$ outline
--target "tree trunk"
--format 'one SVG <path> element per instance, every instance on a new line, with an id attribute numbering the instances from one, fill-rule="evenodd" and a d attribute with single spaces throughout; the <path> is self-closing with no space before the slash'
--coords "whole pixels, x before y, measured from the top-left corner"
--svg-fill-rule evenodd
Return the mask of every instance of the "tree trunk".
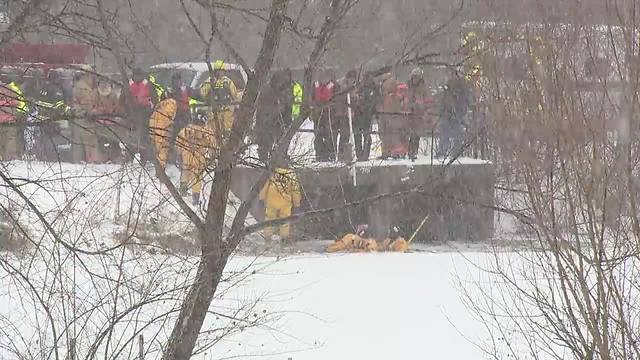
<path id="1" fill-rule="evenodd" d="M 163 358 L 165 360 L 176 360 L 189 359 L 193 352 L 196 342 L 221 278 L 227 259 L 223 254 L 222 241 L 225 212 L 228 195 L 228 186 L 231 177 L 216 171 L 215 178 L 221 177 L 220 182 L 213 187 L 208 210 L 208 215 L 205 230 L 200 233 L 200 238 L 202 245 L 202 252 L 200 262 L 194 283 L 191 287 L 184 301 L 174 328 L 168 342 Z"/>
<path id="2" fill-rule="evenodd" d="M 193 284 L 185 299 L 163 356 L 163 360 L 185 360 L 191 357 L 200 332 L 229 256 L 238 242 L 227 243 L 223 235 L 225 220 L 225 212 L 232 179 L 231 175 L 236 161 L 236 154 L 243 144 L 244 138 L 251 127 L 257 97 L 269 74 L 281 35 L 288 4 L 288 0 L 272 0 L 270 15 L 263 41 L 262 47 L 255 66 L 255 76 L 250 78 L 229 138 L 222 146 L 218 165 L 215 170 L 215 178 L 209 199 L 204 229 L 199 232 L 202 245 L 202 252 L 199 267 Z"/>
<path id="3" fill-rule="evenodd" d="M 215 255 L 203 257 L 198 269 L 195 282 L 192 286 L 183 305 L 180 314 L 170 338 L 164 354 L 163 359 L 180 360 L 190 359 L 198 337 L 208 310 L 213 298 L 222 274 L 226 261 L 220 257 Z"/>

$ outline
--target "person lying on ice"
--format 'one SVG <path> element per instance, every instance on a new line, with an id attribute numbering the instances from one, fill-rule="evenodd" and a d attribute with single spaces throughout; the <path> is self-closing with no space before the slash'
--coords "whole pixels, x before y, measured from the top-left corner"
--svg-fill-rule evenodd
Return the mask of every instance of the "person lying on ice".
<path id="1" fill-rule="evenodd" d="M 295 172 L 285 167 L 277 167 L 272 175 L 263 188 L 259 198 L 265 203 L 265 221 L 274 220 L 291 216 L 294 207 L 299 207 L 301 202 L 301 195 L 300 186 Z M 287 240 L 290 236 L 290 224 L 284 224 L 279 226 L 279 236 L 281 240 Z M 276 239 L 278 238 L 271 226 L 264 231 L 268 239 Z"/>

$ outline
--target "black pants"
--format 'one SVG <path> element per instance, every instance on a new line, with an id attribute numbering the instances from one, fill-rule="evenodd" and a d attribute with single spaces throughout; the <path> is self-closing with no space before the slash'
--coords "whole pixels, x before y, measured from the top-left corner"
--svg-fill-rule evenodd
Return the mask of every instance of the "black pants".
<path id="1" fill-rule="evenodd" d="M 109 136 L 98 136 L 98 147 L 100 152 L 104 157 L 103 161 L 107 161 L 115 163 L 121 160 L 121 154 L 122 152 L 119 145 L 119 141 Z"/>
<path id="2" fill-rule="evenodd" d="M 258 156 L 260 161 L 266 163 L 269 159 L 276 143 L 280 137 L 281 133 L 277 131 L 275 126 L 271 127 L 272 128 L 265 127 L 257 131 L 257 138 L 256 140 L 258 148 Z"/>
<path id="3" fill-rule="evenodd" d="M 40 136 L 37 142 L 37 149 L 36 156 L 39 160 L 46 161 L 58 161 L 60 157 L 56 146 L 55 139 L 60 134 L 57 124 L 53 123 L 48 119 L 46 119 L 47 122 L 43 123 L 40 127 Z"/>
<path id="4" fill-rule="evenodd" d="M 324 129 L 315 133 L 314 146 L 316 154 L 316 161 L 332 161 L 336 159 L 337 141 L 337 132 L 325 131 Z"/>
<path id="5" fill-rule="evenodd" d="M 16 116 L 17 124 L 16 145 L 17 149 L 16 149 L 18 157 L 20 158 L 24 155 L 26 150 L 25 137 L 25 131 L 27 123 L 26 124 L 28 114 L 22 112 L 18 112 Z"/>
<path id="6" fill-rule="evenodd" d="M 262 115 L 263 117 L 260 122 L 256 124 L 255 132 L 256 134 L 256 141 L 258 148 L 258 154 L 260 162 L 266 162 L 271 157 L 271 153 L 275 150 L 278 143 L 288 130 L 292 123 L 286 121 L 286 114 L 279 113 L 266 113 Z"/>
<path id="7" fill-rule="evenodd" d="M 355 150 L 358 161 L 365 161 L 369 160 L 371 148 L 372 140 L 371 133 L 372 117 L 359 117 L 354 125 L 354 134 Z"/>
<path id="8" fill-rule="evenodd" d="M 188 111 L 178 109 L 171 128 L 170 146 L 170 150 L 168 156 L 168 163 L 177 163 L 177 161 L 179 149 L 177 149 L 177 139 L 179 132 L 190 124 L 190 115 Z"/>
<path id="9" fill-rule="evenodd" d="M 338 161 L 349 163 L 354 160 L 353 157 L 353 150 L 351 142 L 351 131 L 349 122 L 348 117 L 345 116 L 337 119 L 339 135 L 338 154 Z"/>
<path id="10" fill-rule="evenodd" d="M 273 143 L 265 136 L 260 136 L 257 140 L 257 145 L 258 157 L 261 162 L 266 163 L 267 163 L 268 159 L 269 159 L 272 148 Z"/>
<path id="11" fill-rule="evenodd" d="M 330 111 L 326 109 L 322 109 L 315 117 L 314 126 L 314 147 L 316 155 L 316 161 L 324 162 L 325 161 L 334 161 L 336 158 L 337 146 L 338 148 L 337 140 L 339 132 L 339 125 L 336 120 L 330 116 Z"/>
<path id="12" fill-rule="evenodd" d="M 155 156 L 150 137 L 149 122 L 150 117 L 154 110 L 150 109 L 137 107 L 134 110 L 133 118 L 136 134 L 129 146 L 131 149 L 135 149 L 135 152 L 140 153 L 141 162 L 144 164 Z"/>
<path id="13" fill-rule="evenodd" d="M 416 131 L 412 130 L 410 130 L 409 139 L 408 150 L 408 154 L 410 158 L 416 158 L 419 151 L 419 148 L 421 137 Z"/>

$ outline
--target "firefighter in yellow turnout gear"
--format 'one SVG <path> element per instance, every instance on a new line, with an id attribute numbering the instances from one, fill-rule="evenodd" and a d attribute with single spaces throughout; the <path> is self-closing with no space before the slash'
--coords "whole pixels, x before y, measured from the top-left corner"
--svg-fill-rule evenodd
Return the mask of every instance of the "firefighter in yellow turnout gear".
<path id="1" fill-rule="evenodd" d="M 202 178 L 208 162 L 211 157 L 215 158 L 216 144 L 216 139 L 212 130 L 207 127 L 198 125 L 190 125 L 180 131 L 177 140 L 177 148 L 182 158 L 182 165 L 180 183 L 180 189 L 183 194 L 187 192 L 187 190 L 190 186 L 192 193 L 192 202 L 196 207 L 200 202 L 200 195 L 202 191 Z"/>
<path id="2" fill-rule="evenodd" d="M 163 169 L 165 168 L 170 148 L 171 128 L 177 112 L 177 101 L 171 97 L 160 102 L 152 114 L 149 121 L 149 128 L 151 139 L 152 140 L 156 151 L 156 155 Z"/>
<path id="3" fill-rule="evenodd" d="M 225 69 L 224 61 L 218 60 L 213 65 L 215 79 L 209 78 L 202 86 L 200 90 L 202 99 L 205 99 L 211 107 L 211 111 L 208 115 L 207 125 L 215 132 L 217 137 L 220 139 L 231 130 L 233 123 L 233 109 L 232 105 L 240 101 L 240 95 L 233 81 L 228 77 L 224 75 Z"/>
<path id="4" fill-rule="evenodd" d="M 274 173 L 264 186 L 260 194 L 260 199 L 265 203 L 265 220 L 274 220 L 291 216 L 294 207 L 299 207 L 301 202 L 301 195 L 300 186 L 295 172 L 286 168 L 277 168 Z M 283 239 L 288 239 L 290 236 L 290 224 L 284 224 L 279 227 L 279 236 Z M 274 228 L 267 228 L 265 232 L 269 240 L 274 234 Z"/>

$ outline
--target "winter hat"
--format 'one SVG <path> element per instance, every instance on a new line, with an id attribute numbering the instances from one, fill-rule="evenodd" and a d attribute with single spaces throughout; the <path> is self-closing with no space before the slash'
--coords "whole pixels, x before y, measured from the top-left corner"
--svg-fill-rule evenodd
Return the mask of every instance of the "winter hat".
<path id="1" fill-rule="evenodd" d="M 424 76 L 424 72 L 421 68 L 417 67 L 418 68 L 414 68 L 411 72 L 411 77 L 422 77 Z"/>

